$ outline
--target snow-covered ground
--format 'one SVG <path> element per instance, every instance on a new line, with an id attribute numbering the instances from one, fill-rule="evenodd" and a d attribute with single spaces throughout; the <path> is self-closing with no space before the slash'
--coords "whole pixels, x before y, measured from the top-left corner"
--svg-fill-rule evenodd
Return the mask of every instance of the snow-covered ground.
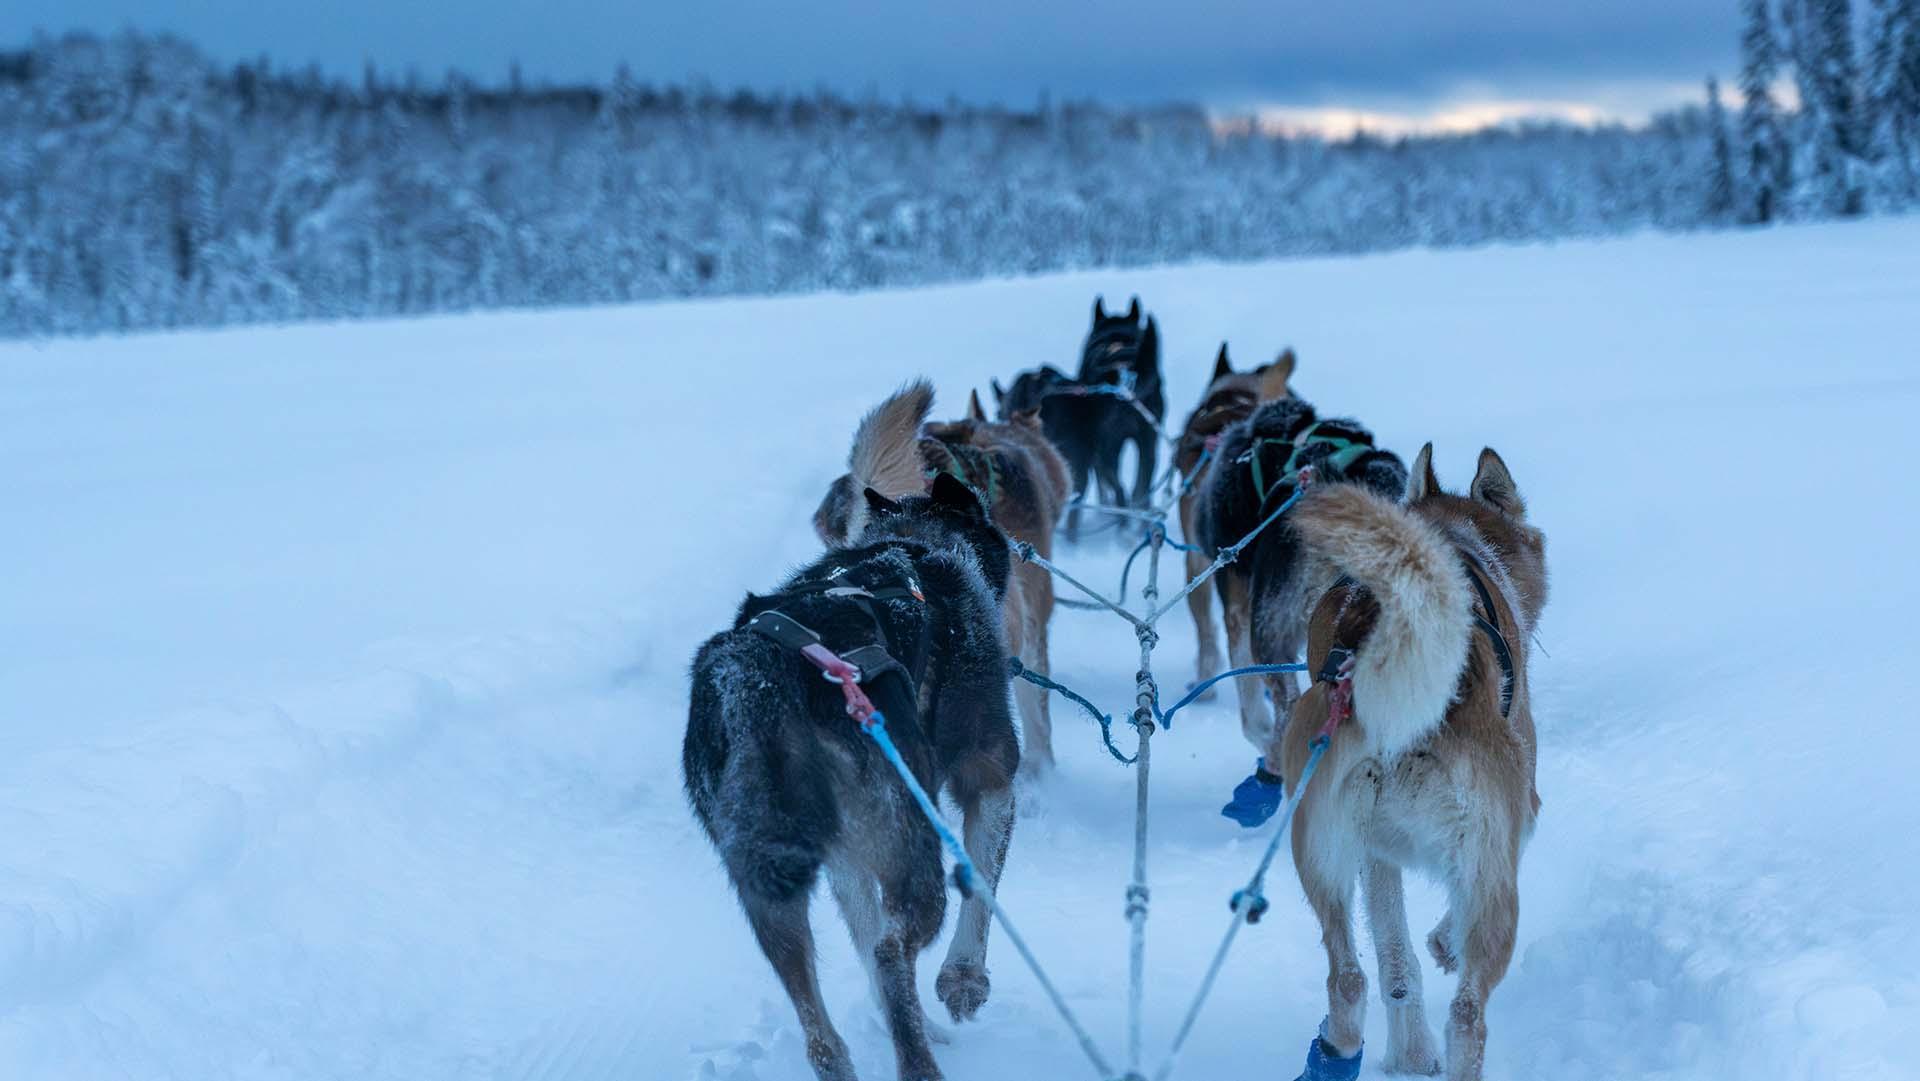
<path id="1" fill-rule="evenodd" d="M 791 1015 L 681 800 L 677 765 L 690 652 L 754 588 L 815 550 L 807 519 L 861 411 L 911 372 L 934 376 L 949 414 L 992 375 L 1073 358 L 1093 293 L 1140 293 L 1162 322 L 1175 413 L 1190 408 L 1221 336 L 1249 363 L 1291 342 L 1302 354 L 1296 389 L 1328 409 L 1360 415 L 1403 453 L 1435 439 L 1443 480 L 1463 484 L 1483 443 L 1503 451 L 1549 536 L 1554 585 L 1535 664 L 1544 812 L 1523 872 L 1522 946 L 1491 1008 L 1490 1073 L 1501 1078 L 1905 1079 L 1920 1076 L 1920 874 L 1914 562 L 1920 220 L 1457 253 L 1075 275 L 873 295 L 772 299 L 0 346 L 0 1034 L 0 1077 L 12 1079 L 802 1079 L 810 1076 Z M 1120 1042 L 1131 778 L 1062 704 L 1059 776 L 1027 797 L 1002 897 L 1108 1047 Z M 1261 842 L 1214 813 L 1251 758 L 1224 703 L 1195 709 L 1155 745 L 1148 1047 L 1165 1044 Z M 1317 931 L 1282 865 L 1270 918 L 1244 934 L 1179 1076 L 1291 1078 L 1325 1006 Z M 1089 1077 L 1028 976 L 996 937 L 994 1001 L 939 1054 L 952 1079 Z M 1119 710 L 1136 660 L 1127 628 L 1100 613 L 1062 612 L 1054 627 L 1056 674 Z M 818 908 L 828 998 L 865 1078 L 890 1079 L 893 1059 L 850 949 L 825 903 Z M 1170 683 L 1190 674 L 1191 627 L 1173 618 L 1160 657 Z M 1064 560 L 1110 583 L 1121 549 L 1090 541 Z M 1438 895 L 1421 886 L 1411 900 L 1418 929 L 1439 915 Z M 1429 972 L 1430 1012 L 1439 1017 L 1451 984 Z"/>

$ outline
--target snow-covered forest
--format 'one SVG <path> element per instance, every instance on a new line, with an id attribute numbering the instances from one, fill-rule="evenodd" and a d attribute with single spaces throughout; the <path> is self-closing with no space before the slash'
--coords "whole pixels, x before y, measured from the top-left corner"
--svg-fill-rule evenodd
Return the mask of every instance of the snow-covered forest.
<path id="1" fill-rule="evenodd" d="M 16 336 L 818 289 L 854 289 L 1057 269 L 1456 245 L 1850 215 L 1904 209 L 1920 198 L 1920 0 L 1879 0 L 1858 20 L 1845 0 L 1748 0 L 1739 101 L 1671 112 L 1642 127 L 1525 126 L 1443 137 L 1325 139 L 1281 136 L 1189 106 L 1126 111 L 1085 104 L 984 108 L 652 86 L 623 71 L 603 86 L 485 84 L 455 72 L 433 82 L 370 69 L 356 85 L 259 61 L 223 67 L 180 40 L 134 34 L 45 38 L 0 57 L 0 334 Z"/>

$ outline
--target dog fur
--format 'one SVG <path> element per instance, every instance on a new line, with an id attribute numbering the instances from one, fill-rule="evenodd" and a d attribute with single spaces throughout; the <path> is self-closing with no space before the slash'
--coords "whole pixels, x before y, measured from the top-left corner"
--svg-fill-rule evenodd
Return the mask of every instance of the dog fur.
<path id="1" fill-rule="evenodd" d="M 1103 502 L 1115 506 L 1144 508 L 1148 505 L 1159 452 L 1159 426 L 1165 419 L 1165 400 L 1161 376 L 1158 322 L 1149 315 L 1142 324 L 1139 299 L 1134 297 L 1126 314 L 1112 315 L 1105 312 L 1103 298 L 1096 297 L 1092 325 L 1084 344 L 1077 381 L 1085 385 L 1122 385 L 1130 373 L 1133 398 L 1150 414 L 1151 420 L 1126 400 L 1105 396 L 1107 401 L 1120 407 L 1098 410 L 1092 436 L 1092 467 Z M 1122 484 L 1119 468 L 1121 453 L 1128 442 L 1136 446 L 1137 470 L 1130 490 Z"/>
<path id="2" fill-rule="evenodd" d="M 1185 480 L 1178 507 L 1183 536 L 1191 540 L 1197 536 L 1197 521 L 1205 474 L 1218 460 L 1216 455 L 1201 459 L 1208 443 L 1233 424 L 1248 417 L 1259 404 L 1292 396 L 1289 381 L 1297 363 L 1294 352 L 1288 348 L 1276 360 L 1248 371 L 1233 371 L 1227 344 L 1222 342 L 1209 383 L 1196 409 L 1188 415 L 1175 451 L 1175 467 Z M 1187 602 L 1194 625 L 1198 647 L 1195 682 L 1203 682 L 1223 670 L 1212 615 L 1213 589 L 1201 588 L 1188 593 Z M 1183 553 L 1188 580 L 1200 575 L 1212 560 L 1203 550 Z M 1216 693 L 1211 689 L 1203 694 L 1203 700 L 1211 700 Z"/>
<path id="3" fill-rule="evenodd" d="M 805 1035 L 809 1061 L 822 1081 L 856 1081 L 846 1046 L 825 1012 L 816 975 L 809 905 L 823 867 L 887 1020 L 903 1081 L 939 1079 L 915 977 L 916 957 L 941 931 L 946 901 L 939 841 L 889 764 L 846 714 L 840 692 L 796 653 L 747 628 L 747 619 L 770 603 L 749 594 L 731 629 L 708 640 L 695 657 L 682 767 L 694 814 L 719 853 L 751 928 L 792 1002 Z M 878 676 L 867 686 L 911 770 L 935 799 L 944 789 L 961 808 L 966 849 L 990 889 L 997 886 L 1015 819 L 1013 780 L 1020 756 L 1006 694 L 1006 647 L 998 616 L 1010 573 L 1009 546 L 972 490 L 948 474 L 935 477 L 929 493 L 892 500 L 871 486 L 892 472 L 894 451 L 855 442 L 853 484 L 862 492 L 861 532 L 786 580 L 781 591 L 823 580 L 871 588 L 917 581 L 927 601 L 875 600 L 897 659 L 920 676 L 914 696 L 899 675 Z M 989 914 L 982 901 L 966 899 L 935 990 L 956 1021 L 971 1018 L 990 990 L 985 960 Z M 839 652 L 874 640 L 874 627 L 857 604 L 816 591 L 779 599 L 777 607 L 818 632 Z M 862 426 L 860 440 L 898 436 L 885 405 Z"/>
<path id="4" fill-rule="evenodd" d="M 989 506 L 991 520 L 1009 536 L 1032 545 L 1041 556 L 1051 557 L 1053 536 L 1068 495 L 1068 466 L 1044 433 L 1038 412 L 1031 409 L 1016 412 L 1004 422 L 988 421 L 977 395 L 970 396 L 968 417 L 952 422 L 927 422 L 933 390 L 924 382 L 912 384 L 863 420 L 855 446 L 869 461 L 850 460 L 850 472 L 834 480 L 814 517 L 815 530 L 829 547 L 847 544 L 861 515 L 860 500 L 853 499 L 855 476 L 873 477 L 875 488 L 891 498 L 927 491 L 930 476 L 945 472 L 969 484 Z M 1026 668 L 1044 676 L 1049 670 L 1048 630 L 1056 597 L 1051 575 L 1035 564 L 1024 562 L 1015 567 L 1001 607 L 1006 643 Z M 1024 741 L 1023 770 L 1036 776 L 1053 766 L 1049 697 L 1041 688 L 1021 679 L 1012 688 L 1020 708 Z"/>
<path id="5" fill-rule="evenodd" d="M 1419 964 L 1410 945 L 1403 895 L 1402 868 L 1425 870 L 1441 881 L 1449 894 L 1449 911 L 1427 940 L 1437 964 L 1461 977 L 1446 1018 L 1445 1073 L 1453 1081 L 1477 1081 L 1483 1074 L 1487 999 L 1511 963 L 1518 917 L 1517 866 L 1540 809 L 1534 782 L 1537 754 L 1528 683 L 1529 638 L 1547 597 L 1544 535 L 1527 521 L 1525 504 L 1501 457 L 1485 449 L 1467 496 L 1445 494 L 1432 471 L 1430 443 L 1417 457 L 1404 506 L 1354 484 L 1312 491 L 1289 516 L 1302 542 L 1357 582 L 1331 590 L 1311 609 L 1308 658 L 1318 665 L 1333 643 L 1356 643 L 1353 718 L 1337 732 L 1297 810 L 1292 836 L 1294 860 L 1304 891 L 1321 924 L 1329 961 L 1327 1041 L 1344 1057 L 1361 1043 L 1366 983 L 1353 942 L 1351 914 L 1355 881 L 1360 882 L 1375 941 L 1382 1003 L 1389 1012 L 1389 1044 L 1382 1064 L 1388 1072 L 1438 1073 L 1444 1062 L 1425 1020 Z M 1325 684 L 1316 684 L 1297 701 L 1267 760 L 1281 763 L 1289 792 L 1295 789 L 1327 712 Z M 1504 674 L 1489 639 L 1472 625 L 1475 598 L 1462 553 L 1479 567 L 1497 609 L 1486 614 L 1510 646 L 1514 668 L 1509 709 L 1500 710 Z"/>
<path id="6" fill-rule="evenodd" d="M 1302 548 L 1290 523 L 1292 511 L 1262 531 L 1236 561 L 1213 578 L 1221 603 L 1231 666 L 1299 661 L 1306 637 L 1306 616 L 1314 599 L 1331 586 L 1338 572 Z M 1311 405 L 1293 396 L 1268 402 L 1223 432 L 1215 454 L 1220 466 L 1208 469 L 1195 513 L 1193 539 L 1209 556 L 1248 535 L 1270 512 L 1293 494 L 1293 486 L 1276 484 L 1264 501 L 1256 489 L 1250 464 L 1238 461 L 1260 439 L 1293 440 L 1317 422 L 1361 443 L 1372 444 L 1372 434 L 1354 420 L 1321 418 Z M 1331 447 L 1310 442 L 1302 458 L 1315 467 L 1314 485 L 1359 485 L 1387 495 L 1398 495 L 1406 486 L 1406 469 L 1396 454 L 1380 449 L 1371 450 L 1335 473 L 1326 466 Z M 1292 673 L 1284 673 L 1260 681 L 1236 680 L 1243 734 L 1254 747 L 1265 748 L 1273 735 L 1273 716 L 1262 692 L 1263 681 L 1279 716 L 1285 716 L 1300 692 Z M 1267 444 L 1259 452 L 1265 478 L 1279 478 L 1289 456 L 1290 446 Z"/>
<path id="7" fill-rule="evenodd" d="M 1090 482 L 1094 482 L 1103 432 L 1128 424 L 1121 411 L 1138 416 L 1129 403 L 1111 396 L 1079 394 L 1086 385 L 1053 367 L 1045 366 L 1018 373 L 1007 388 L 992 379 L 997 419 L 1005 424 L 1024 412 L 1036 414 L 1047 439 L 1060 456 L 1067 470 L 1069 499 L 1066 515 L 1067 536 L 1072 540 L 1079 535 L 1081 510 Z M 1112 483 L 1117 487 L 1117 472 Z"/>

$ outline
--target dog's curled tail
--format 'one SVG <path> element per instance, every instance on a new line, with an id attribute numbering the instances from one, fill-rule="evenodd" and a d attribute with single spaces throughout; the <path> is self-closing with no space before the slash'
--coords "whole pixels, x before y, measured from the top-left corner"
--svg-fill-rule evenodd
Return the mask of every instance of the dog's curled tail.
<path id="1" fill-rule="evenodd" d="M 926 492 L 927 482 L 918 444 L 920 430 L 930 413 L 935 389 L 926 379 L 912 380 L 865 415 L 857 429 L 848 460 L 851 498 L 844 541 L 855 543 L 864 531 L 868 511 L 864 491 L 869 488 L 892 500 Z"/>
<path id="2" fill-rule="evenodd" d="M 1313 492 L 1292 510 L 1289 523 L 1307 546 L 1328 559 L 1373 594 L 1381 610 L 1376 623 L 1356 651 L 1353 684 L 1355 714 L 1373 751 L 1388 755 L 1403 751 L 1440 726 L 1456 691 L 1470 647 L 1472 594 L 1456 551 L 1435 528 L 1403 506 L 1354 484 L 1332 484 Z"/>

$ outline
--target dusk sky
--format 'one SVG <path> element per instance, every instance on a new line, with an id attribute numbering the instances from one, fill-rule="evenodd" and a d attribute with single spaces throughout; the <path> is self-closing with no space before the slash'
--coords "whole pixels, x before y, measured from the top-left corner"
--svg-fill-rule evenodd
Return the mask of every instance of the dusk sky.
<path id="1" fill-rule="evenodd" d="M 1361 0 L 1335 4 L 1302 0 L 1187 0 L 1175 3 L 1116 0 L 1099 6 L 999 0 L 932 6 L 884 0 L 812 4 L 749 0 L 690 2 L 436 0 L 12 0 L 17 39 L 36 29 L 109 31 L 127 26 L 178 33 L 226 61 L 265 54 L 284 67 L 316 62 L 355 75 L 366 61 L 434 76 L 454 66 L 484 77 L 501 73 L 517 58 L 530 79 L 606 79 L 623 59 L 643 81 L 668 82 L 700 77 L 723 88 L 800 89 L 825 86 L 848 93 L 1030 104 L 1042 95 L 1124 102 L 1192 101 L 1226 110 L 1262 109 L 1307 125 L 1364 112 L 1374 124 L 1456 125 L 1519 115 L 1638 119 L 1655 109 L 1699 98 L 1706 74 L 1732 75 L 1739 26 L 1736 0 L 1611 0 L 1605 3 Z"/>

